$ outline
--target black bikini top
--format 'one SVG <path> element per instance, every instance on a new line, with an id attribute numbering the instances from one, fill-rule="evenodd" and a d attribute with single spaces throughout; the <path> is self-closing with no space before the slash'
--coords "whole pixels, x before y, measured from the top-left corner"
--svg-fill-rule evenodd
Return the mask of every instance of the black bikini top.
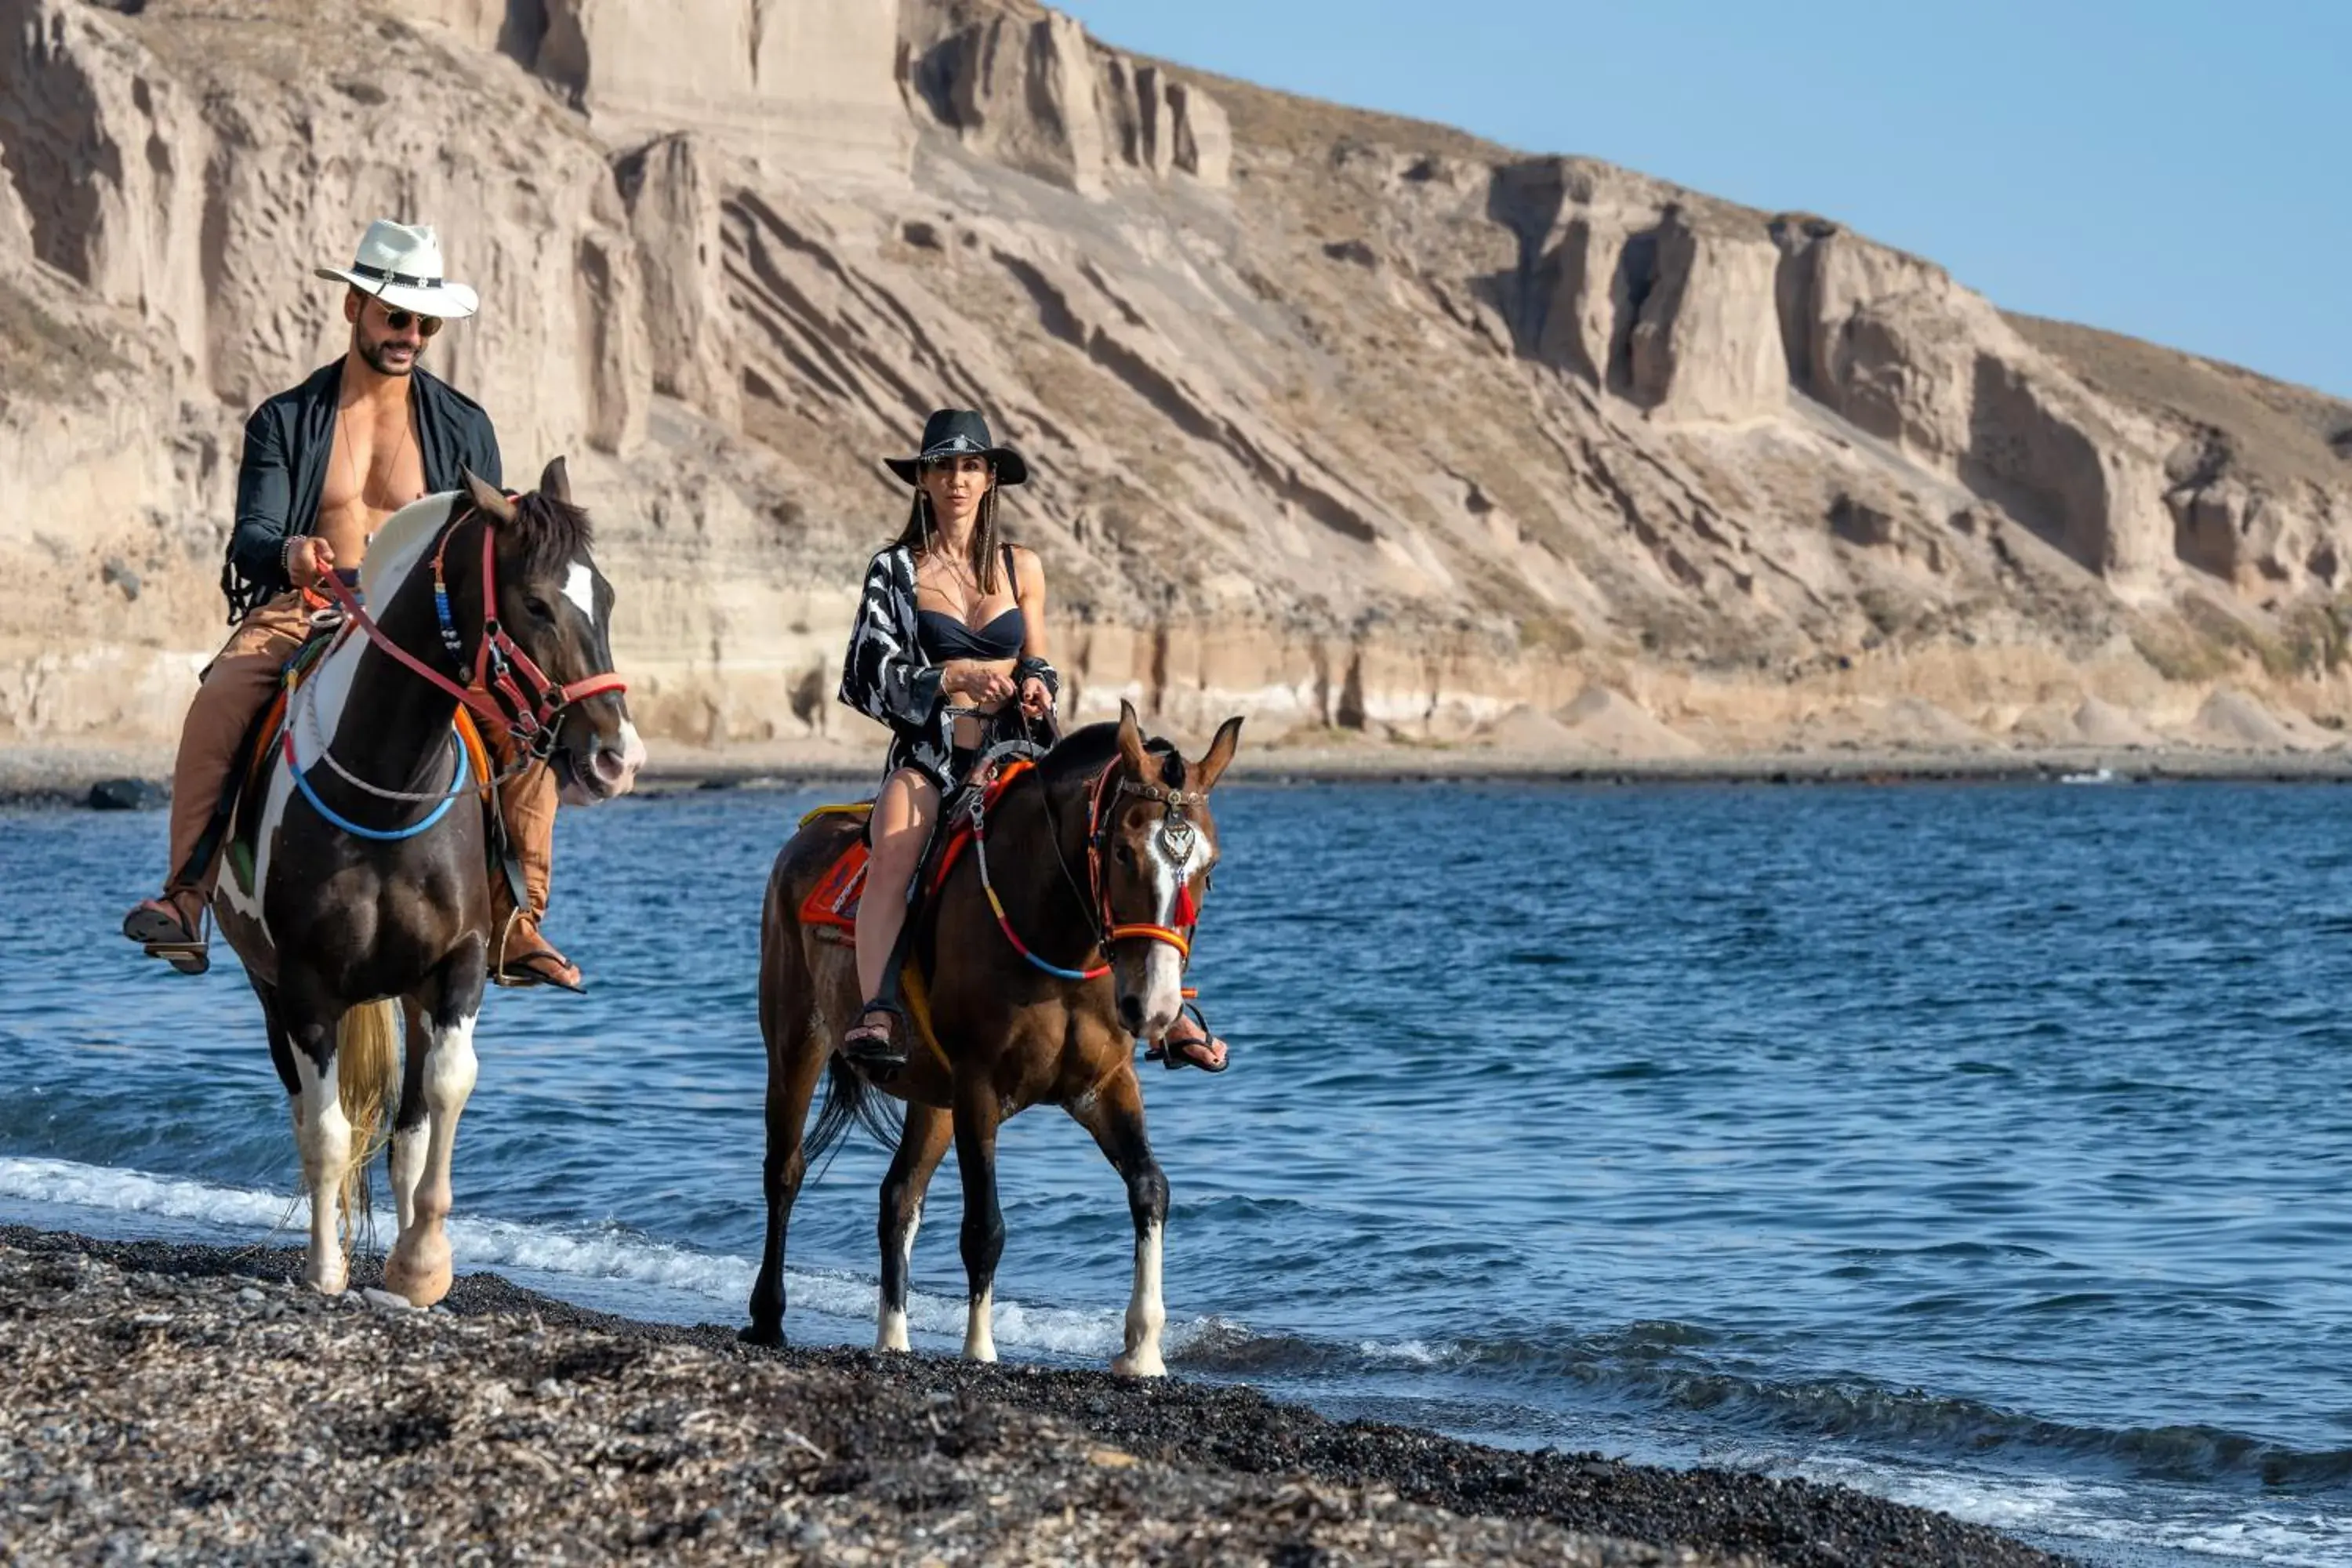
<path id="1" fill-rule="evenodd" d="M 976 630 L 954 615 L 940 611 L 918 609 L 918 645 L 934 663 L 961 658 L 996 660 L 1018 658 L 1026 641 L 1025 617 L 1017 604 Z M 1008 582 L 1014 579 L 1011 547 L 1004 547 L 1003 557 Z"/>

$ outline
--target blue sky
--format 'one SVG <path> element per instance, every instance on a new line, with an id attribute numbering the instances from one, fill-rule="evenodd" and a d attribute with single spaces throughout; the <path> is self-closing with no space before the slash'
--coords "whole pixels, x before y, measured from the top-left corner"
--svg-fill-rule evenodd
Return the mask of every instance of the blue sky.
<path id="1" fill-rule="evenodd" d="M 1590 154 L 1759 208 L 1811 210 L 1937 262 L 2005 308 L 2105 326 L 2352 397 L 2352 0 L 1802 0 L 1780 5 L 1672 0 L 1457 0 L 1450 6 L 1378 0 L 1058 0 L 1106 42 L 1270 86 L 1455 125 L 1523 151 Z"/>

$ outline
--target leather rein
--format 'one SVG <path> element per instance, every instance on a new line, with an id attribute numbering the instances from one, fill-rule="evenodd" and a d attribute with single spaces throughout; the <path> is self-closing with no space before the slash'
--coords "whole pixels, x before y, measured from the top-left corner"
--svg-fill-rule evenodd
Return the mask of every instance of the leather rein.
<path id="1" fill-rule="evenodd" d="M 458 684 L 394 642 L 368 614 L 355 593 L 332 573 L 320 577 L 318 586 L 380 649 L 478 714 L 507 727 L 531 755 L 544 762 L 554 749 L 557 722 L 570 705 L 604 693 L 626 691 L 626 681 L 612 670 L 562 685 L 551 680 L 506 631 L 498 615 L 495 545 L 496 518 L 475 502 L 445 523 L 432 558 L 434 599 L 442 643 L 455 667 L 464 672 L 463 639 L 457 631 L 450 608 L 445 566 L 449 543 L 465 521 L 481 516 L 483 622 L 468 687 Z"/>
<path id="2" fill-rule="evenodd" d="M 1188 965 L 1200 913 L 1188 883 L 1179 880 L 1171 924 L 1116 921 L 1111 910 L 1102 857 L 1112 820 L 1105 806 L 1129 794 L 1160 803 L 1166 808 L 1160 832 L 1179 868 L 1189 857 L 1195 829 L 1188 812 L 1206 800 L 1205 793 L 1175 791 L 1123 778 L 1115 791 L 1108 784 L 1119 763 L 1116 759 L 1097 774 L 1089 791 L 1087 826 L 1087 887 L 1082 890 L 1060 854 L 1058 827 L 1049 829 L 1055 859 L 1074 892 L 1078 892 L 1104 963 L 1087 969 L 1062 968 L 1041 958 L 1020 938 L 993 887 L 987 857 L 985 789 L 975 789 L 970 809 L 982 891 L 1008 943 L 1033 966 L 1058 979 L 1074 982 L 1092 981 L 1109 974 L 1108 954 L 1111 944 L 1123 940 L 1153 941 L 1176 948 L 1181 961 Z M 1055 820 L 1048 800 L 1048 822 Z"/>

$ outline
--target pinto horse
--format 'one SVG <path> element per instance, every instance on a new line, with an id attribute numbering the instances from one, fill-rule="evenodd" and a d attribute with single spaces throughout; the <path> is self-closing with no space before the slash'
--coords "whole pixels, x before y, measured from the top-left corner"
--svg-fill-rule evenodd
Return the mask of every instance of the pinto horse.
<path id="1" fill-rule="evenodd" d="M 250 879 L 225 865 L 213 899 L 214 912 L 261 1004 L 273 1061 L 289 1098 L 311 1220 L 306 1279 L 321 1292 L 341 1292 L 348 1276 L 334 1215 L 364 1189 L 369 1121 L 398 1085 L 388 1167 L 400 1227 L 384 1266 L 385 1287 L 421 1307 L 440 1300 L 451 1285 L 452 1253 L 442 1226 L 453 1202 L 449 1171 L 457 1119 L 477 1077 L 472 1038 L 493 938 L 483 779 L 454 724 L 461 705 L 510 728 L 523 752 L 556 768 L 565 798 L 585 804 L 626 793 L 645 756 L 608 652 L 613 590 L 593 563 L 586 514 L 571 504 L 563 460 L 549 463 L 537 491 L 511 500 L 468 472 L 465 489 L 427 497 L 396 512 L 374 537 L 360 574 L 361 595 L 331 585 L 347 616 L 343 630 L 290 700 L 278 760 L 240 806 L 236 838 L 251 842 Z M 393 1047 L 395 1003 L 407 1019 L 404 1068 Z M 352 1110 L 367 1109 L 356 1160 Z"/>
<path id="2" fill-rule="evenodd" d="M 912 1248 L 929 1182 L 953 1139 L 964 1195 L 961 1244 L 969 1283 L 965 1358 L 992 1362 L 992 1286 L 1004 1240 L 994 1175 L 996 1131 L 1005 1119 L 1034 1104 L 1058 1104 L 1088 1131 L 1125 1182 L 1135 1234 L 1133 1283 L 1117 1373 L 1162 1374 L 1160 1263 L 1169 1189 L 1149 1143 L 1132 1040 L 1162 1037 L 1182 1007 L 1181 966 L 1220 847 L 1207 796 L 1234 755 L 1242 720 L 1228 719 L 1202 759 L 1190 764 L 1165 742 L 1145 742 L 1130 705 L 1118 721 L 1076 731 L 989 799 L 970 852 L 960 854 L 914 921 L 909 947 L 910 1060 L 881 1087 L 908 1103 L 880 1198 L 877 1350 L 908 1351 L 907 1300 Z M 780 851 L 768 886 L 762 924 L 760 1016 L 768 1055 L 764 1187 L 768 1222 L 744 1339 L 773 1346 L 784 1342 L 782 1258 L 789 1219 L 807 1168 L 856 1121 L 887 1140 L 888 1122 L 835 1044 L 861 1009 L 853 951 L 801 918 L 806 900 L 862 831 L 857 816 L 818 813 Z M 821 1076 L 830 1075 L 827 1104 L 805 1142 L 803 1126 Z"/>

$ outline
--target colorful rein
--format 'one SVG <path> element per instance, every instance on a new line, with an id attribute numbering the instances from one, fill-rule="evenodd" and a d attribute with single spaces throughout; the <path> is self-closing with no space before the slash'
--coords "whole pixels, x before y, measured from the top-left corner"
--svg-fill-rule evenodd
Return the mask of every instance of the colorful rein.
<path id="1" fill-rule="evenodd" d="M 1106 787 L 1118 764 L 1114 761 L 1098 774 L 1090 792 L 1087 826 L 1089 920 L 1107 962 L 1097 967 L 1080 970 L 1057 966 L 1038 956 L 1017 934 L 993 886 L 986 854 L 986 790 L 975 791 L 971 807 L 975 850 L 982 889 L 1003 934 L 1016 952 L 1033 966 L 1055 978 L 1070 982 L 1088 982 L 1109 974 L 1108 948 L 1121 940 L 1150 940 L 1173 946 L 1188 964 L 1199 911 L 1188 884 L 1179 881 L 1172 915 L 1176 925 L 1114 921 L 1102 865 L 1102 850 L 1110 822 L 1104 815 Z M 1162 803 L 1167 808 L 1162 831 L 1171 838 L 1171 849 L 1181 845 L 1179 865 L 1189 853 L 1190 836 L 1195 831 L 1186 814 L 1205 800 L 1204 794 L 1177 792 L 1125 779 L 1111 797 L 1132 794 Z"/>

